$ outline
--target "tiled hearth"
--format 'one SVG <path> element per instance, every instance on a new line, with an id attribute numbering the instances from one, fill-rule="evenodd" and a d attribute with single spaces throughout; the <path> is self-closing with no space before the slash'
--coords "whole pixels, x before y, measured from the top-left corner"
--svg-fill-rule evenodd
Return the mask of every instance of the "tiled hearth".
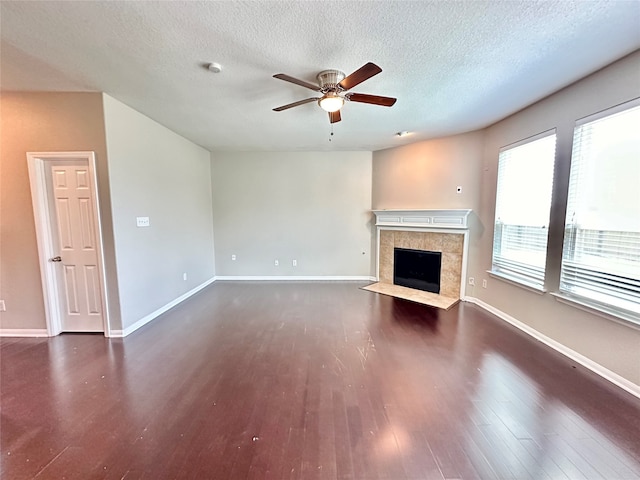
<path id="1" fill-rule="evenodd" d="M 442 253 L 442 260 L 440 282 L 440 295 L 457 300 L 464 296 L 464 279 L 466 274 L 467 235 L 468 229 L 467 220 L 470 210 L 376 210 L 376 217 L 378 253 L 377 276 L 380 284 L 393 285 L 394 259 L 394 248 L 405 248 Z"/>

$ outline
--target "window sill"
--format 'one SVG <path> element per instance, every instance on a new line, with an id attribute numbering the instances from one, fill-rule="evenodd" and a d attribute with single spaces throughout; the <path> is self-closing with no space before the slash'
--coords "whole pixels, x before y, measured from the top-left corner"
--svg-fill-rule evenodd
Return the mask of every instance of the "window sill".
<path id="1" fill-rule="evenodd" d="M 488 270 L 487 273 L 492 277 L 505 282 L 524 289 L 540 295 L 542 295 L 547 292 L 544 288 L 533 284 L 527 283 L 499 272 Z"/>
<path id="2" fill-rule="evenodd" d="M 621 311 L 590 303 L 589 301 L 584 299 L 557 292 L 551 292 L 551 294 L 557 301 L 615 322 L 640 331 L 640 326 L 639 319 L 630 314 L 626 314 Z"/>

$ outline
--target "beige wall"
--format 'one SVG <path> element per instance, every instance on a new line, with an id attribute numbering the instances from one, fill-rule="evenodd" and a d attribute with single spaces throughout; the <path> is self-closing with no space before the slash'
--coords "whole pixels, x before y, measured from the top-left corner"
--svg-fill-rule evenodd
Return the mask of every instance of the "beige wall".
<path id="1" fill-rule="evenodd" d="M 420 142 L 401 147 L 374 152 L 373 161 L 372 209 L 381 209 L 406 208 L 410 209 L 469 208 L 476 210 L 480 197 L 483 136 L 483 132 L 474 132 L 435 140 Z M 456 186 L 462 186 L 462 193 L 456 193 Z"/>
<path id="2" fill-rule="evenodd" d="M 173 301 L 177 298 L 214 277 L 213 228 L 212 219 L 210 153 L 108 95 L 104 95 L 104 111 L 113 216 L 113 226 L 122 321 L 123 330 Z M 136 226 L 137 216 L 150 217 L 150 226 L 142 229 Z M 185 272 L 188 280 L 182 279 Z"/>
<path id="3" fill-rule="evenodd" d="M 629 56 L 487 129 L 483 159 L 481 204 L 478 214 L 485 231 L 471 247 L 471 261 L 468 274 L 480 278 L 488 278 L 488 289 L 470 287 L 467 293 L 505 312 L 550 337 L 624 377 L 640 386 L 640 329 L 621 324 L 558 302 L 550 294 L 540 295 L 487 276 L 486 272 L 491 266 L 491 258 L 498 152 L 501 147 L 546 130 L 557 128 L 557 161 L 555 175 L 554 198 L 551 216 L 547 285 L 548 291 L 557 291 L 559 280 L 559 266 L 561 255 L 565 208 L 574 125 L 576 120 L 640 96 L 640 51 Z"/>
<path id="4" fill-rule="evenodd" d="M 45 320 L 26 158 L 26 151 L 92 150 L 96 152 L 112 329 L 124 328 L 214 275 L 213 229 L 215 225 L 218 275 L 373 275 L 372 231 L 370 208 L 470 208 L 474 210 L 468 276 L 488 279 L 488 289 L 468 287 L 467 292 L 640 386 L 640 330 L 557 302 L 550 294 L 539 295 L 490 277 L 485 272 L 490 269 L 498 148 L 550 128 L 558 129 L 558 158 L 551 227 L 549 289 L 556 289 L 573 125 L 576 119 L 640 96 L 640 51 L 628 57 L 485 130 L 377 152 L 215 154 L 210 171 L 208 153 L 133 110 L 106 96 L 97 93 L 3 93 L 0 99 L 0 298 L 6 301 L 7 311 L 0 314 L 0 328 L 45 329 Z M 152 228 L 136 229 L 135 216 L 150 216 Z M 123 299 L 124 322 L 120 323 L 120 295 Z M 280 269 L 272 265 L 275 258 L 282 260 Z M 294 257 L 300 264 L 295 270 L 290 263 Z M 454 192 L 458 184 L 463 187 L 462 195 Z M 182 281 L 182 272 L 188 272 L 189 281 Z M 238 256 L 236 263 L 229 260 L 232 253 Z M 111 160 L 107 165 L 107 141 Z M 120 286 L 116 281 L 116 259 Z"/>
<path id="5" fill-rule="evenodd" d="M 0 98 L 0 298 L 5 300 L 7 311 L 0 313 L 0 329 L 46 329 L 46 324 L 32 204 L 26 157 L 26 152 L 63 151 L 94 151 L 96 155 L 100 211 L 104 233 L 104 247 L 109 289 L 116 290 L 115 268 L 113 253 L 113 241 L 110 232 L 111 218 L 102 101 L 101 94 L 85 93 L 3 93 Z M 119 326 L 117 290 L 109 299 L 109 309 L 114 329 Z"/>
<path id="6" fill-rule="evenodd" d="M 640 386 L 640 329 L 619 323 L 558 302 L 550 294 L 540 295 L 491 277 L 486 272 L 491 266 L 498 152 L 500 147 L 555 127 L 558 137 L 558 155 L 549 247 L 552 266 L 548 275 L 548 289 L 557 290 L 559 274 L 558 262 L 561 255 L 563 226 L 573 129 L 577 119 L 640 96 L 640 52 L 636 53 L 614 64 L 483 131 L 419 143 L 399 148 L 373 153 L 373 208 L 472 208 L 474 212 L 471 231 L 468 275 L 476 278 L 476 287 L 467 286 L 467 296 L 475 297 L 500 310 L 634 383 Z M 455 185 L 463 185 L 463 195 L 455 195 Z M 482 279 L 488 279 L 488 289 L 480 287 Z"/>
<path id="7" fill-rule="evenodd" d="M 108 96 L 97 93 L 3 93 L 1 97 L 0 205 L 0 298 L 6 301 L 7 311 L 0 314 L 0 329 L 46 329 L 46 324 L 26 156 L 26 152 L 47 151 L 94 151 L 96 155 L 98 183 L 111 328 L 116 331 L 127 327 L 214 276 L 213 243 L 209 152 L 199 147 Z M 139 230 L 135 225 L 135 216 L 151 216 L 151 228 Z"/>
<path id="8" fill-rule="evenodd" d="M 217 276 L 373 276 L 371 217 L 371 152 L 266 152 L 262 153 L 213 153 L 213 197 Z M 292 267 L 292 259 L 297 259 L 298 267 Z M 238 257 L 236 261 L 230 260 L 233 253 Z M 276 259 L 281 263 L 277 268 L 273 263 Z"/>
<path id="9" fill-rule="evenodd" d="M 483 230 L 476 214 L 480 206 L 483 150 L 484 142 L 484 131 L 477 131 L 459 135 L 415 143 L 406 146 L 374 152 L 373 157 L 372 209 L 469 209 L 473 211 L 468 220 L 471 227 L 469 235 L 470 244 L 477 242 Z M 457 193 L 457 186 L 462 187 L 462 193 Z"/>

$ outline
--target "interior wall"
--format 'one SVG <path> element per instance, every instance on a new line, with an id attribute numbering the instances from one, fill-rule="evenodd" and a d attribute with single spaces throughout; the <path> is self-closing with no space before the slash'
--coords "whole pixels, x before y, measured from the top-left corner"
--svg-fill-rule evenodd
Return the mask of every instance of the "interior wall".
<path id="1" fill-rule="evenodd" d="M 103 94 L 106 141 L 108 154 L 116 259 L 123 330 L 214 277 L 213 231 L 211 193 L 210 153 L 147 117 L 109 96 Z M 150 227 L 136 227 L 136 217 L 150 217 Z"/>
<path id="2" fill-rule="evenodd" d="M 479 203 L 482 162 L 483 132 L 479 131 L 438 139 L 419 142 L 400 147 L 373 152 L 372 209 L 471 209 L 476 210 Z M 457 186 L 463 187 L 461 193 L 457 193 Z"/>
<path id="3" fill-rule="evenodd" d="M 567 188 L 574 125 L 576 120 L 640 96 L 640 51 L 635 53 L 494 125 L 483 131 L 433 140 L 373 153 L 373 208 L 472 208 L 468 277 L 475 277 L 475 287 L 467 284 L 467 295 L 477 298 L 511 316 L 635 384 L 640 386 L 640 329 L 559 302 L 550 294 L 541 295 L 489 276 L 487 272 L 491 266 L 498 155 L 501 147 L 553 128 L 557 129 L 557 158 L 549 246 L 551 265 L 548 276 L 549 291 L 557 291 Z M 457 185 L 464 186 L 461 196 L 454 193 Z M 481 287 L 483 278 L 487 280 L 487 289 Z"/>
<path id="4" fill-rule="evenodd" d="M 631 55 L 500 122 L 486 130 L 482 175 L 482 195 L 478 215 L 485 230 L 471 246 L 469 272 L 476 277 L 476 286 L 468 288 L 467 293 L 497 308 L 640 386 L 640 329 L 615 322 L 559 302 L 549 294 L 540 295 L 488 276 L 486 272 L 491 266 L 498 155 L 500 147 L 553 128 L 557 128 L 557 151 L 553 201 L 550 228 L 547 285 L 548 291 L 556 291 L 559 283 L 559 267 L 562 250 L 562 242 L 573 133 L 576 120 L 640 96 L 640 51 Z M 488 289 L 479 288 L 479 278 L 488 278 Z"/>
<path id="5" fill-rule="evenodd" d="M 373 276 L 375 265 L 372 261 L 371 168 L 372 152 L 251 152 L 247 153 L 214 153 L 212 178 L 214 227 L 216 234 L 216 271 L 218 276 Z M 296 268 L 291 264 L 294 259 L 298 262 Z"/>
<path id="6" fill-rule="evenodd" d="M 21 93 L 3 92 L 0 98 L 0 297 L 6 302 L 6 312 L 0 312 L 0 329 L 46 329 L 46 323 L 33 211 L 26 156 L 26 152 L 65 151 L 94 151 L 96 156 L 100 213 L 103 230 L 103 245 L 108 289 L 113 292 L 109 297 L 109 311 L 112 328 L 119 328 L 120 323 L 114 255 L 113 238 L 111 231 L 111 213 L 102 101 L 101 93 Z"/>
<path id="7" fill-rule="evenodd" d="M 484 131 L 476 131 L 454 136 L 418 142 L 404 146 L 373 152 L 372 209 L 472 209 L 468 220 L 470 227 L 468 236 L 470 244 L 476 242 L 483 230 L 477 216 L 481 198 L 482 156 L 484 141 Z M 463 190 L 458 193 L 458 186 Z"/>

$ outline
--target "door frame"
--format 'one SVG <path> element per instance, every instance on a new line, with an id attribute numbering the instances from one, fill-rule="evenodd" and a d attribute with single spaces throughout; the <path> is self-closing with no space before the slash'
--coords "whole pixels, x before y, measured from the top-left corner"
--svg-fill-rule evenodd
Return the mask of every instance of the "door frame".
<path id="1" fill-rule="evenodd" d="M 101 220 L 99 205 L 95 159 L 95 153 L 91 151 L 69 152 L 27 152 L 27 160 L 33 208 L 44 301 L 47 330 L 49 336 L 59 335 L 62 331 L 59 296 L 60 288 L 55 269 L 55 264 L 48 260 L 55 256 L 52 218 L 53 208 L 49 201 L 46 180 L 46 164 L 57 160 L 61 162 L 73 159 L 86 161 L 88 165 L 90 186 L 92 192 L 93 206 L 95 213 L 94 231 L 97 245 L 97 250 L 104 335 L 109 338 L 111 334 L 107 303 L 106 280 L 104 266 Z"/>

